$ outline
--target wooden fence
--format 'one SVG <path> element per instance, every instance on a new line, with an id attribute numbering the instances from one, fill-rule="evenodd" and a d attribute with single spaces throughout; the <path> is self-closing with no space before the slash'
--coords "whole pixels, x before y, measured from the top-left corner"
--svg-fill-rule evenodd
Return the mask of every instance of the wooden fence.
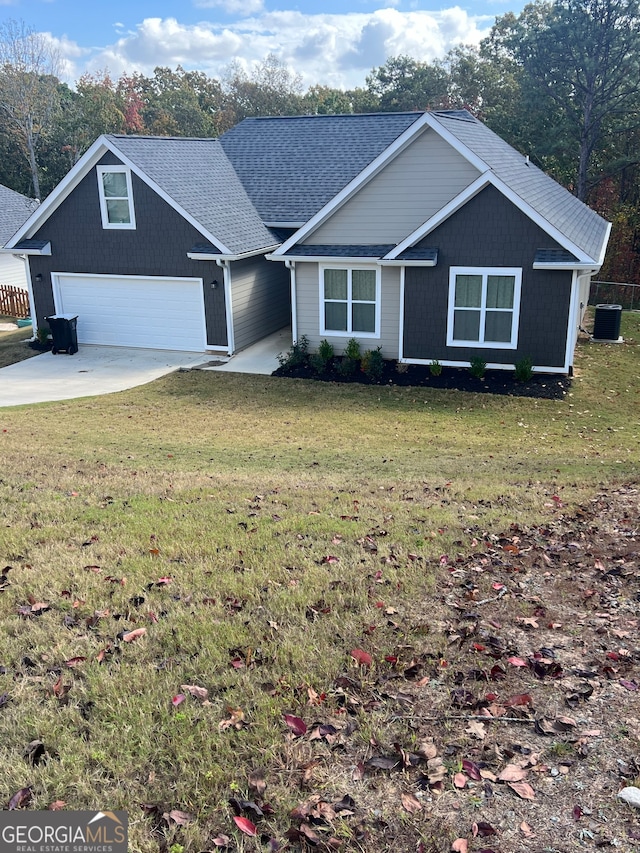
<path id="1" fill-rule="evenodd" d="M 0 285 L 0 315 L 21 319 L 29 316 L 30 311 L 28 295 L 27 291 L 21 289 L 10 285 Z"/>

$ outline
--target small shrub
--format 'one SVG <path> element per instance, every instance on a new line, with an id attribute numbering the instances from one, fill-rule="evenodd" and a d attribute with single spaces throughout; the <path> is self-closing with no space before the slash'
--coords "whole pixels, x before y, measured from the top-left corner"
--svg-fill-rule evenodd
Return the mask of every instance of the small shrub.
<path id="1" fill-rule="evenodd" d="M 475 356 L 470 359 L 470 368 L 469 368 L 471 375 L 478 379 L 482 379 L 484 377 L 486 369 L 486 362 L 481 356 Z"/>
<path id="2" fill-rule="evenodd" d="M 334 348 L 325 338 L 320 344 L 317 352 L 313 354 L 309 357 L 309 363 L 312 368 L 318 375 L 322 375 L 327 371 L 330 362 L 334 355 Z"/>
<path id="3" fill-rule="evenodd" d="M 515 364 L 515 379 L 520 382 L 527 382 L 531 380 L 533 376 L 533 363 L 531 357 L 524 357 Z"/>
<path id="4" fill-rule="evenodd" d="M 344 353 L 345 358 L 351 359 L 355 361 L 359 361 L 361 357 L 360 344 L 355 338 L 351 338 L 348 342 L 346 347 Z"/>
<path id="5" fill-rule="evenodd" d="M 353 376 L 357 371 L 359 363 L 358 359 L 351 358 L 344 355 L 338 364 L 337 369 L 339 374 L 345 377 Z"/>
<path id="6" fill-rule="evenodd" d="M 373 380 L 378 380 L 383 376 L 385 365 L 380 346 L 374 350 L 367 350 L 363 355 L 361 361 L 361 368 L 367 377 Z"/>
<path id="7" fill-rule="evenodd" d="M 277 358 L 281 367 L 286 368 L 293 368 L 305 365 L 308 360 L 308 352 L 309 342 L 307 337 L 303 335 L 295 344 L 294 342 L 287 352 L 278 354 Z"/>
<path id="8" fill-rule="evenodd" d="M 435 359 L 430 362 L 429 368 L 431 375 L 435 377 L 440 376 L 442 372 L 442 366 L 438 359 Z"/>
<path id="9" fill-rule="evenodd" d="M 47 344 L 49 337 L 49 329 L 45 327 L 38 327 L 36 333 L 36 338 L 38 342 L 42 345 Z"/>

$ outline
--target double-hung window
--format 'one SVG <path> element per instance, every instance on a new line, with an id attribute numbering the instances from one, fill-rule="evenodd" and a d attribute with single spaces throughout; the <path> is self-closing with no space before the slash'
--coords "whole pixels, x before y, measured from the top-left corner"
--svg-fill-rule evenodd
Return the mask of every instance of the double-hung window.
<path id="1" fill-rule="evenodd" d="M 102 222 L 104 229 L 135 229 L 135 218 L 130 170 L 125 167 L 119 166 L 98 166 L 97 171 Z"/>
<path id="2" fill-rule="evenodd" d="M 481 268 L 451 267 L 450 272 L 448 323 L 447 328 L 447 346 L 480 347 L 502 349 L 515 349 L 517 345 L 519 312 L 522 270 L 518 268 Z"/>
<path id="3" fill-rule="evenodd" d="M 379 268 L 332 267 L 320 267 L 321 334 L 358 336 L 363 337 L 380 337 L 380 295 Z"/>

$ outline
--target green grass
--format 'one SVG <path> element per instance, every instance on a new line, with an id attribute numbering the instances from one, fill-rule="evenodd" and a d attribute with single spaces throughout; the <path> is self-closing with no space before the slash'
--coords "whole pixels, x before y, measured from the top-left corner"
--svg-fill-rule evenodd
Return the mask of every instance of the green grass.
<path id="1" fill-rule="evenodd" d="M 578 373 L 566 400 L 550 401 L 403 388 L 338 385 L 200 371 L 180 372 L 145 387 L 105 397 L 0 410 L 0 565 L 10 565 L 9 584 L 0 594 L 0 690 L 10 698 L 0 710 L 0 802 L 5 804 L 20 787 L 32 785 L 35 809 L 60 799 L 70 808 L 126 808 L 130 814 L 131 850 L 151 851 L 178 841 L 189 850 L 208 850 L 219 831 L 237 836 L 226 799 L 236 790 L 248 796 L 247 779 L 252 768 L 265 767 L 274 815 L 261 821 L 262 830 L 279 838 L 289 825 L 289 810 L 310 794 L 301 768 L 315 759 L 314 789 L 341 797 L 350 788 L 350 770 L 335 766 L 327 744 L 291 739 L 282 715 L 291 712 L 308 720 L 356 720 L 350 742 L 365 755 L 374 736 L 389 745 L 408 734 L 397 722 L 358 708 L 346 715 L 334 679 L 344 673 L 373 685 L 374 673 L 355 669 L 349 650 L 366 648 L 382 668 L 384 656 L 424 643 L 440 656 L 442 637 L 428 640 L 431 606 L 442 597 L 439 555 L 472 554 L 484 532 L 508 530 L 510 524 L 542 521 L 558 510 L 554 495 L 567 506 L 589 499 L 598 485 L 637 481 L 640 452 L 639 314 L 623 315 L 624 346 L 580 345 Z M 169 827 L 144 815 L 140 802 L 191 812 L 197 819 L 187 828 Z M 33 768 L 22 755 L 26 744 L 40 738 L 52 758 Z M 208 688 L 208 705 L 190 697 L 175 708 L 171 702 L 185 684 Z M 50 604 L 44 614 L 23 619 L 17 611 L 30 601 Z M 219 726 L 237 707 L 245 714 L 242 728 Z M 126 644 L 117 635 L 144 626 L 147 635 Z M 309 706 L 309 690 L 328 694 L 320 706 Z M 262 849 L 255 841 L 239 838 L 238 849 Z M 54 686 L 60 677 L 68 693 L 56 696 Z"/>
<path id="2" fill-rule="evenodd" d="M 14 331 L 0 331 L 0 368 L 7 366 L 13 363 L 27 359 L 37 354 L 37 352 L 29 348 L 26 343 L 32 336 L 32 327 L 18 328 Z M 0 316 L 0 322 L 10 322 L 14 319 Z"/>

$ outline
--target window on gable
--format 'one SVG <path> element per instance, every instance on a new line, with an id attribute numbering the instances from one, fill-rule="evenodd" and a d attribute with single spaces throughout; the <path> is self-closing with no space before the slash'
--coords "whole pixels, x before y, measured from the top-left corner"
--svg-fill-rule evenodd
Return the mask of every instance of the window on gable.
<path id="1" fill-rule="evenodd" d="M 374 268 L 345 268 L 323 267 L 321 271 L 321 303 L 323 312 L 321 324 L 321 333 L 379 337 L 379 277 L 378 270 Z"/>
<path id="2" fill-rule="evenodd" d="M 102 222 L 104 228 L 125 229 L 135 229 L 135 218 L 130 171 L 126 167 L 112 166 L 102 166 L 97 169 Z"/>
<path id="3" fill-rule="evenodd" d="M 447 331 L 447 345 L 510 349 L 515 349 L 517 345 L 519 310 L 522 270 L 515 268 L 474 268 L 452 267 L 450 271 L 449 304 Z"/>

